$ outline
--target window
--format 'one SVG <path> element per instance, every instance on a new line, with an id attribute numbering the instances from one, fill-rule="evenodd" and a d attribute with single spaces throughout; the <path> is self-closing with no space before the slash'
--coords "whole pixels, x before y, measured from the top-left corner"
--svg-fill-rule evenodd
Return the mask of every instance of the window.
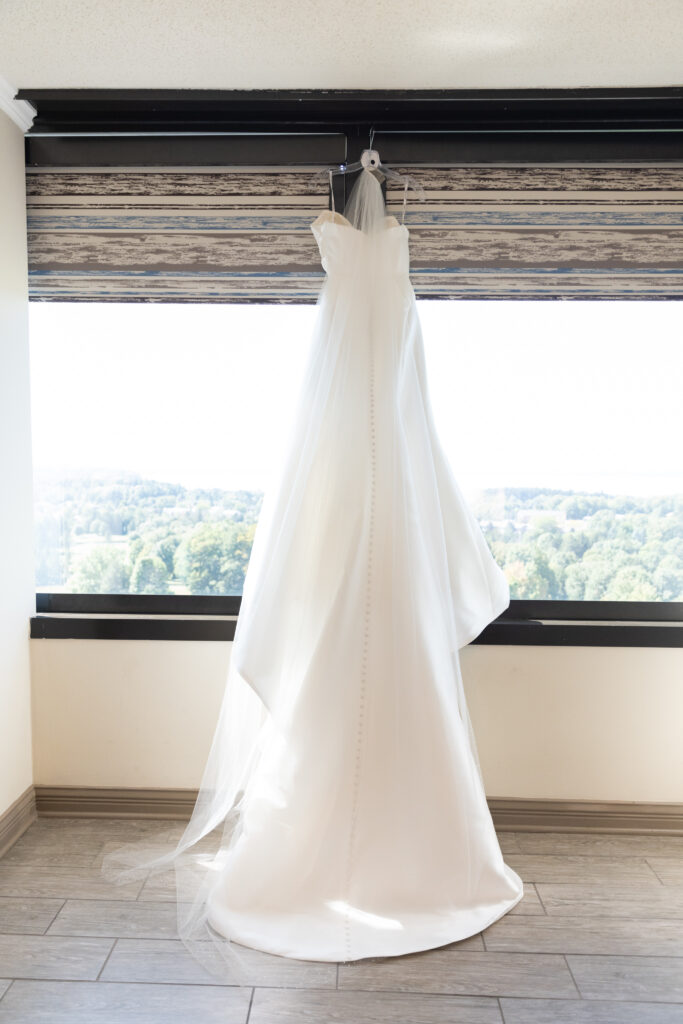
<path id="1" fill-rule="evenodd" d="M 61 303 L 32 303 L 30 323 L 35 473 L 37 590 L 71 593 L 240 594 L 264 487 L 273 468 L 307 350 L 314 306 Z"/>
<path id="2" fill-rule="evenodd" d="M 30 308 L 37 591 L 57 593 L 240 595 L 263 492 L 276 468 L 306 359 L 316 310 L 314 305 L 33 302 Z M 430 301 L 419 301 L 431 397 L 438 431 L 455 475 L 509 581 L 512 599 L 540 600 L 674 602 L 683 600 L 683 489 L 680 454 L 683 418 L 678 391 L 683 374 L 679 304 L 663 302 Z"/>
<path id="3" fill-rule="evenodd" d="M 669 602 L 683 600 L 683 462 L 680 455 L 683 420 L 679 383 L 683 379 L 682 310 L 678 304 L 662 302 L 474 302 L 422 304 L 422 317 L 435 416 L 456 475 L 464 487 L 497 560 L 504 567 L 513 599 L 540 600 Z"/>

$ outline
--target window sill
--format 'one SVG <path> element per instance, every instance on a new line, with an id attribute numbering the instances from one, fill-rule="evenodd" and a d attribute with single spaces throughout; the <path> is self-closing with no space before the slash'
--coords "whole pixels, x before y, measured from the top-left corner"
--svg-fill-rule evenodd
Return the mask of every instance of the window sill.
<path id="1" fill-rule="evenodd" d="M 683 647 L 683 623 L 674 621 L 603 621 L 499 618 L 486 627 L 471 643 L 541 646 L 659 647 Z M 198 641 L 231 641 L 234 637 L 237 618 L 217 615 L 200 616 L 125 614 L 113 616 L 88 613 L 39 614 L 30 618 L 30 639 L 89 639 Z"/>

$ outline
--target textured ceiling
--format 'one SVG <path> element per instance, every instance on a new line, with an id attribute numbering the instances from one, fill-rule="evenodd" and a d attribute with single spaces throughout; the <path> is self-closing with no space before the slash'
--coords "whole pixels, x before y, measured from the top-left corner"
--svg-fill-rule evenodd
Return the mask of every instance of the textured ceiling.
<path id="1" fill-rule="evenodd" d="M 13 88 L 92 88 L 357 89 L 599 87 L 669 86 L 683 84 L 683 0 L 424 0 L 350 0 L 336 6 L 324 0 L 51 0 L 0 0 L 0 73 Z"/>

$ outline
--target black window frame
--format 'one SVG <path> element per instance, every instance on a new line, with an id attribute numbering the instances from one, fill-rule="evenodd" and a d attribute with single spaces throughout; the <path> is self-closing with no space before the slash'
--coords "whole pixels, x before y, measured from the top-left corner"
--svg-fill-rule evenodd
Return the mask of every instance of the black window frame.
<path id="1" fill-rule="evenodd" d="M 106 165 L 110 163 L 200 165 L 231 163 L 290 164 L 319 162 L 321 166 L 356 161 L 372 136 L 386 163 L 444 163 L 656 161 L 683 165 L 683 87 L 629 89 L 423 90 L 270 90 L 20 89 L 15 97 L 32 104 L 37 113 L 25 139 L 26 166 Z M 36 615 L 30 618 L 31 638 L 232 640 L 242 598 L 193 595 L 73 594 L 36 592 Z M 564 646 L 683 646 L 683 602 L 627 602 L 516 600 L 471 643 Z M 335 205 L 342 209 L 352 178 L 341 174 L 335 184 Z"/>

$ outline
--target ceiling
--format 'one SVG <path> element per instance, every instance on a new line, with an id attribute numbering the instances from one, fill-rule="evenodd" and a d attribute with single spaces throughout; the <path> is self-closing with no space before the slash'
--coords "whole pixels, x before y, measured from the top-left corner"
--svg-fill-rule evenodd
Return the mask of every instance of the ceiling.
<path id="1" fill-rule="evenodd" d="M 59 0 L 0 0 L 0 71 L 10 88 L 408 89 L 558 88 L 675 86 L 683 84 L 683 2 L 679 0 L 423 0 L 350 0 L 336 7 L 321 0 Z"/>

